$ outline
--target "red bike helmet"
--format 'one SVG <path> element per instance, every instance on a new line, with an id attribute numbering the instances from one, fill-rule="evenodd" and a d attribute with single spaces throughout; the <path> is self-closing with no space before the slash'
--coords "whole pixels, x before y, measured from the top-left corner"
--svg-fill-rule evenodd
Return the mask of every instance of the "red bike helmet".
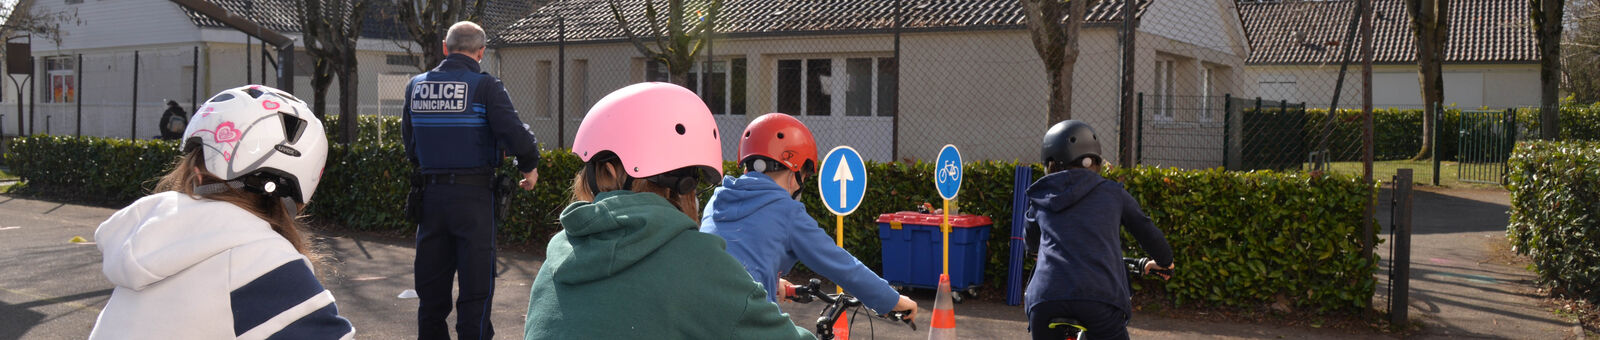
<path id="1" fill-rule="evenodd" d="M 738 157 L 740 164 L 748 171 L 762 172 L 775 170 L 777 164 L 797 173 L 814 172 L 819 162 L 816 142 L 811 132 L 802 122 L 790 115 L 781 113 L 769 113 L 755 119 L 747 126 L 740 140 Z"/>

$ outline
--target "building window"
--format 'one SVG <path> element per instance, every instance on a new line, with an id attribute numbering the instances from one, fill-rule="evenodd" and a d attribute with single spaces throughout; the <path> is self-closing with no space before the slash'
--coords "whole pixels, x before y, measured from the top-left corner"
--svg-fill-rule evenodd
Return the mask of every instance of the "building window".
<path id="1" fill-rule="evenodd" d="M 893 58 L 824 58 L 779 60 L 777 72 L 777 112 L 815 116 L 855 116 L 866 117 L 877 116 L 886 117 L 894 115 L 895 94 L 897 90 L 897 64 Z"/>
<path id="2" fill-rule="evenodd" d="M 43 63 L 45 74 L 48 78 L 49 86 L 49 91 L 43 94 L 42 102 L 49 103 L 70 103 L 75 101 L 76 93 L 75 60 L 70 57 L 46 57 Z"/>
<path id="3" fill-rule="evenodd" d="M 386 62 L 387 65 L 410 66 L 416 67 L 420 63 L 420 57 L 416 55 L 406 54 L 390 54 L 385 56 Z"/>
<path id="4" fill-rule="evenodd" d="M 576 105 L 568 105 L 574 107 L 588 107 L 588 96 L 587 87 L 589 79 L 588 70 L 588 60 L 584 59 L 574 59 L 572 67 L 571 88 L 573 92 L 571 98 L 576 101 Z"/>
<path id="5" fill-rule="evenodd" d="M 1175 95 L 1174 91 L 1175 87 L 1175 62 L 1170 59 L 1157 59 L 1153 70 L 1155 75 L 1154 94 L 1152 105 L 1154 117 L 1158 119 L 1171 120 L 1174 118 Z"/>
<path id="6" fill-rule="evenodd" d="M 746 114 L 746 93 L 745 89 L 747 69 L 747 62 L 745 58 L 734 58 L 711 62 L 708 70 L 706 62 L 696 62 L 686 76 L 685 86 L 699 95 L 713 114 L 725 114 L 742 115 Z M 671 82 L 670 75 L 666 67 L 658 61 L 653 60 L 646 62 L 646 81 Z"/>
<path id="7" fill-rule="evenodd" d="M 548 60 L 542 60 L 537 62 L 534 87 L 535 99 L 535 115 L 539 117 L 551 117 L 554 110 L 552 98 L 554 97 L 552 93 L 552 62 Z"/>

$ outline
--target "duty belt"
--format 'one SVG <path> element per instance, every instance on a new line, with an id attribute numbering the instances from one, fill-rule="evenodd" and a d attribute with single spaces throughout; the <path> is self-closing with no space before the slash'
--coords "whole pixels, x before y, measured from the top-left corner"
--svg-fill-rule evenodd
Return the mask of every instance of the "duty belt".
<path id="1" fill-rule="evenodd" d="M 492 185 L 495 176 L 491 174 L 425 174 L 422 181 L 427 184 L 451 184 L 464 185 L 483 186 L 487 187 Z"/>

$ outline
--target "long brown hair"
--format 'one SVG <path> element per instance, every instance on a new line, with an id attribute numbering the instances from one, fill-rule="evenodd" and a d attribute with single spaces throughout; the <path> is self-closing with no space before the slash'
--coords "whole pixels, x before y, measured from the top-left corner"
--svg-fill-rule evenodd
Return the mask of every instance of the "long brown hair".
<path id="1" fill-rule="evenodd" d="M 593 172 L 597 180 L 597 186 L 601 192 L 622 190 L 624 184 L 621 177 L 616 175 L 616 171 L 623 169 L 621 162 L 615 159 L 605 162 L 590 162 L 585 164 L 584 168 L 577 172 L 572 185 L 572 202 L 582 201 L 589 202 L 594 200 L 595 193 L 590 190 L 587 181 L 588 167 L 595 167 Z M 673 195 L 671 189 L 646 180 L 634 178 L 631 185 L 632 191 L 654 193 L 666 199 L 686 215 L 698 223 L 699 219 L 698 199 L 694 193 L 687 193 L 679 195 Z"/>
<path id="2" fill-rule="evenodd" d="M 157 182 L 154 192 L 175 191 L 197 199 L 201 198 L 231 203 L 268 222 L 272 229 L 291 243 L 298 253 L 309 255 L 305 239 L 300 230 L 296 216 L 292 216 L 284 209 L 283 200 L 234 188 L 228 187 L 225 191 L 203 195 L 196 195 L 195 187 L 200 185 L 225 182 L 226 181 L 204 170 L 204 158 L 200 148 L 185 154 L 176 162 L 174 169 Z"/>

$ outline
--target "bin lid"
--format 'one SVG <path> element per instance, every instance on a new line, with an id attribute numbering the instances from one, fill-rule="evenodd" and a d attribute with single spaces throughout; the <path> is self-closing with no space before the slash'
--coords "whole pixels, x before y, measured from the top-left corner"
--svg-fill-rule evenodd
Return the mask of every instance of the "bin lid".
<path id="1" fill-rule="evenodd" d="M 876 222 L 881 223 L 887 223 L 898 222 L 904 224 L 909 224 L 938 226 L 943 218 L 943 214 L 928 214 L 909 211 L 900 212 L 885 214 L 881 214 Z M 992 225 L 992 220 L 986 216 L 963 214 L 950 216 L 950 223 L 952 227 L 961 228 L 966 228 L 988 226 Z"/>

